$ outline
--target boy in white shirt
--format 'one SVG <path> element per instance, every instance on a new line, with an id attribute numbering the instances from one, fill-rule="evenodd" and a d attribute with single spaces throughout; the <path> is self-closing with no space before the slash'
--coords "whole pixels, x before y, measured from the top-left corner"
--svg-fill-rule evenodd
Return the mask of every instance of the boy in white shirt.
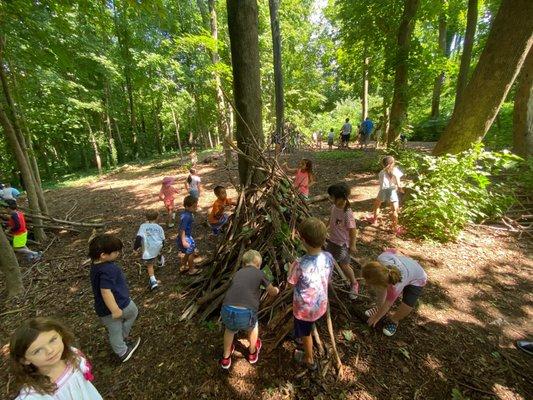
<path id="1" fill-rule="evenodd" d="M 149 285 L 151 290 L 157 289 L 159 282 L 156 278 L 154 272 L 154 266 L 157 262 L 161 268 L 164 264 L 164 256 L 160 254 L 164 243 L 165 237 L 164 231 L 162 227 L 156 223 L 158 218 L 158 212 L 153 210 L 148 210 L 145 215 L 147 221 L 141 225 L 137 233 L 134 248 L 136 251 L 141 249 L 143 262 L 146 266 L 149 277 Z"/>

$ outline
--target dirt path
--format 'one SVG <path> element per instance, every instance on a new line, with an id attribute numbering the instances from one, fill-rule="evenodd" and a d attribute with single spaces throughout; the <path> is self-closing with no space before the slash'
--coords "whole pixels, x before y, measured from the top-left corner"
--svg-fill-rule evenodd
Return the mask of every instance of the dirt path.
<path id="1" fill-rule="evenodd" d="M 161 289 L 153 294 L 148 289 L 145 271 L 131 250 L 134 237 L 146 209 L 163 209 L 157 195 L 162 177 L 176 174 L 176 161 L 131 167 L 89 185 L 55 190 L 47 193 L 53 214 L 62 216 L 77 203 L 73 219 L 96 217 L 108 223 L 108 230 L 120 236 L 125 244 L 122 263 L 129 282 L 132 296 L 141 310 L 133 332 L 142 336 L 142 345 L 131 361 L 123 365 L 117 364 L 110 354 L 104 330 L 94 315 L 87 267 L 80 266 L 86 258 L 88 232 L 79 236 L 59 236 L 46 254 L 45 261 L 34 268 L 23 265 L 27 295 L 15 308 L 21 311 L 7 314 L 0 309 L 0 343 L 4 343 L 19 320 L 35 315 L 55 315 L 66 321 L 76 335 L 80 348 L 92 359 L 96 376 L 95 385 L 106 399 L 172 399 L 176 398 L 261 399 L 448 399 L 466 399 L 525 399 L 533 397 L 532 381 L 533 359 L 514 349 L 512 341 L 533 335 L 532 317 L 533 306 L 531 244 L 505 233 L 481 227 L 468 229 L 457 242 L 445 245 L 400 239 L 379 228 L 359 224 L 359 251 L 362 260 L 374 258 L 386 247 L 396 247 L 420 261 L 428 272 L 429 280 L 416 314 L 406 320 L 392 339 L 333 309 L 339 349 L 346 368 L 341 380 L 291 379 L 295 371 L 291 359 L 292 342 L 288 341 L 268 355 L 264 353 L 257 365 L 252 367 L 245 361 L 243 347 L 238 347 L 231 374 L 222 373 L 217 366 L 222 337 L 220 327 L 215 321 L 204 324 L 177 322 L 184 302 L 182 288 L 190 281 L 177 271 L 177 255 L 173 241 L 178 229 L 165 229 L 169 240 L 165 247 L 168 263 L 157 275 L 162 282 Z M 314 159 L 319 180 L 312 194 L 321 194 L 333 182 L 345 180 L 352 188 L 352 204 L 358 219 L 370 211 L 377 184 L 376 174 L 368 171 L 377 161 L 376 153 L 351 152 L 350 156 L 336 156 L 322 152 L 286 157 L 293 166 L 303 155 Z M 206 190 L 200 201 L 195 236 L 204 257 L 215 247 L 203 222 L 214 197 L 211 189 L 217 184 L 229 185 L 237 179 L 234 170 L 230 175 L 217 165 L 199 164 L 199 170 Z M 1 398 L 12 398 L 16 389 L 5 369 L 6 360 L 0 360 Z M 330 204 L 323 202 L 312 206 L 313 214 L 327 219 Z M 352 303 L 353 310 L 364 310 L 369 304 L 362 300 Z M 348 341 L 342 331 L 351 331 L 354 337 Z"/>

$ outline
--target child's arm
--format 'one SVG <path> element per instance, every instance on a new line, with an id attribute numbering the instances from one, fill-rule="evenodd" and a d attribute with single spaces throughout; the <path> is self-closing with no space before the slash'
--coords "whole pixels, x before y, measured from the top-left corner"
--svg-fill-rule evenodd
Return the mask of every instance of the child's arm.
<path id="1" fill-rule="evenodd" d="M 189 191 L 189 186 L 187 178 L 184 183 L 185 190 L 188 191 Z"/>
<path id="2" fill-rule="evenodd" d="M 185 248 L 189 248 L 189 244 L 186 239 L 186 237 L 185 230 L 180 230 L 180 239 L 183 247 Z"/>
<path id="3" fill-rule="evenodd" d="M 142 247 L 143 239 L 143 237 L 139 235 L 137 235 L 134 243 L 133 250 L 136 251 Z"/>
<path id="4" fill-rule="evenodd" d="M 284 169 L 288 172 L 294 173 L 295 172 L 299 169 L 297 168 L 290 168 L 287 163 L 288 162 L 284 162 L 282 166 L 283 166 Z"/>
<path id="5" fill-rule="evenodd" d="M 389 310 L 392 306 L 394 302 L 392 301 L 385 300 L 374 315 L 369 318 L 367 322 L 369 326 L 375 326 L 383 316 L 385 316 Z"/>
<path id="6" fill-rule="evenodd" d="M 107 289 L 101 288 L 100 291 L 105 304 L 107 307 L 111 312 L 112 318 L 117 319 L 121 317 L 123 313 L 123 312 L 118 305 L 111 290 L 112 289 Z"/>
<path id="7" fill-rule="evenodd" d="M 276 287 L 271 284 L 270 283 L 266 289 L 268 295 L 273 296 L 277 296 L 279 293 L 279 288 Z"/>
<path id="8" fill-rule="evenodd" d="M 316 182 L 316 178 L 314 174 L 310 173 L 309 176 L 309 180 L 308 187 L 309 187 L 313 186 Z"/>
<path id="9" fill-rule="evenodd" d="M 164 200 L 164 196 L 165 197 L 162 189 L 161 189 L 158 196 L 160 200 Z"/>
<path id="10" fill-rule="evenodd" d="M 357 230 L 354 228 L 350 228 L 349 230 L 350 246 L 349 248 L 352 253 L 356 253 L 356 248 Z"/>

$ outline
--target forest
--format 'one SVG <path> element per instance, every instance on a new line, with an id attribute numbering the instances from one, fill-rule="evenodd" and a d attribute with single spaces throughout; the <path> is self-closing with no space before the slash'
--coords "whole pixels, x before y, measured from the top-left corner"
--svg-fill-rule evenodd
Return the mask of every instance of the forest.
<path id="1" fill-rule="evenodd" d="M 0 296 L 1 398 L 114 399 L 204 398 L 325 399 L 525 399 L 533 397 L 531 371 L 533 360 L 531 288 L 533 219 L 533 2 L 529 0 L 78 0 L 14 0 L 0 2 Z M 16 328 L 38 316 L 60 320 L 75 337 L 53 324 L 32 340 L 53 331 L 86 355 L 64 351 L 54 367 L 65 370 L 75 358 L 91 362 L 95 379 L 82 385 L 84 393 L 65 397 L 53 371 L 28 361 L 28 346 L 17 357 Z M 297 313 L 299 286 L 291 281 L 295 268 L 313 248 L 302 227 L 310 220 L 319 219 L 329 232 L 317 248 L 335 259 L 326 296 L 327 309 L 310 333 L 300 335 Z M 255 311 L 260 337 L 237 332 L 228 356 L 225 306 L 249 249 L 260 252 L 261 273 L 278 293 L 268 287 Z M 390 313 L 367 271 L 383 259 L 383 255 L 397 254 L 403 269 L 412 260 L 426 277 L 411 305 L 406 287 Z M 94 271 L 100 262 L 118 265 L 132 304 L 140 310 L 133 331 L 139 342 L 119 338 L 126 351 L 116 350 L 110 324 L 128 320 L 114 288 L 95 290 Z M 142 228 L 147 222 L 158 226 L 162 242 L 153 259 L 146 256 L 149 241 Z M 335 243 L 334 211 L 341 206 L 348 216 L 344 244 Z M 328 246 L 345 246 L 344 258 Z M 98 315 L 98 298 L 103 298 L 104 315 Z M 76 367 L 87 378 L 84 361 Z M 388 280 L 387 299 L 395 286 Z M 121 250 L 116 262 L 107 256 Z"/>

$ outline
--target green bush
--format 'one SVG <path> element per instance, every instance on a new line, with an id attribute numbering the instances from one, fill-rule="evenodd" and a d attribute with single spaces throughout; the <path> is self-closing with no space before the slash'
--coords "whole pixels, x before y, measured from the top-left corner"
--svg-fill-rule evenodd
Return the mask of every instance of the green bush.
<path id="1" fill-rule="evenodd" d="M 428 142 L 437 141 L 444 130 L 448 122 L 449 118 L 448 115 L 444 117 L 439 117 L 435 119 L 430 119 L 424 120 L 414 126 L 410 135 L 408 135 L 409 139 L 413 141 L 419 141 Z"/>
<path id="2" fill-rule="evenodd" d="M 496 183 L 492 182 L 505 170 L 517 167 L 521 159 L 507 152 L 485 152 L 479 144 L 472 149 L 459 154 L 434 157 L 427 155 L 415 156 L 408 151 L 399 151 L 398 160 L 408 174 L 417 173 L 409 190 L 409 196 L 402 210 L 401 220 L 412 236 L 444 242 L 456 239 L 468 222 L 477 222 L 500 215 L 506 211 L 515 200 L 512 191 L 505 182 Z"/>

